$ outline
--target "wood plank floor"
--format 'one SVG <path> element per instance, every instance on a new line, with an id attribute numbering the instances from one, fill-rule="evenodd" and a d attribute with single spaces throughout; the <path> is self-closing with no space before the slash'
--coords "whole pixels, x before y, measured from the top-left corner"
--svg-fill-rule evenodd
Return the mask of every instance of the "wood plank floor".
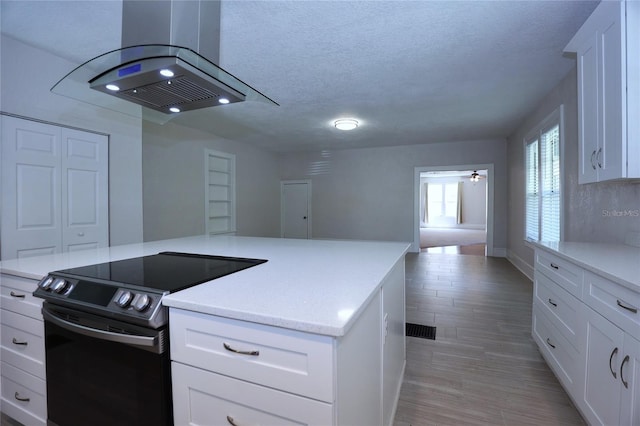
<path id="1" fill-rule="evenodd" d="M 539 353 L 531 337 L 532 283 L 505 259 L 471 255 L 435 254 L 422 252 L 408 254 L 406 258 L 406 296 L 407 322 L 436 326 L 436 340 L 407 337 L 407 364 L 394 426 L 455 425 L 585 425 L 584 421 Z"/>

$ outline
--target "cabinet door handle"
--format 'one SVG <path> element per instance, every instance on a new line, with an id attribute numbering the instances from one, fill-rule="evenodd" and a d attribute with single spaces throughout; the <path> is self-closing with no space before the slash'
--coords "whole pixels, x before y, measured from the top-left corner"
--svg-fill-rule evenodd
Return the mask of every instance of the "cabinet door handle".
<path id="1" fill-rule="evenodd" d="M 620 374 L 621 380 L 626 389 L 628 389 L 628 382 L 624 380 L 623 373 L 623 368 L 625 364 L 626 363 L 630 360 L 630 356 L 628 355 L 626 355 L 620 367 Z"/>
<path id="2" fill-rule="evenodd" d="M 233 348 L 228 344 L 224 341 L 223 345 L 225 349 L 231 352 L 244 355 L 258 356 L 260 352 L 256 350 L 252 351 L 245 351 L 237 350 Z"/>
<path id="3" fill-rule="evenodd" d="M 10 294 L 12 297 L 19 298 L 25 298 L 25 294 L 20 294 L 16 293 L 13 291 L 11 291 Z"/>
<path id="4" fill-rule="evenodd" d="M 559 266 L 553 263 L 550 263 L 550 267 L 557 270 L 559 269 Z"/>
<path id="5" fill-rule="evenodd" d="M 14 398 L 19 401 L 24 402 L 29 402 L 30 400 L 30 398 L 28 398 L 20 397 L 20 396 L 19 392 L 16 391 L 14 395 Z"/>
<path id="6" fill-rule="evenodd" d="M 238 424 L 236 423 L 234 418 L 228 415 L 227 414 L 226 418 L 229 424 L 233 426 L 238 426 Z"/>
<path id="7" fill-rule="evenodd" d="M 16 345 L 20 345 L 27 346 L 28 344 L 28 342 L 26 341 L 18 341 L 15 337 L 12 339 L 12 343 Z"/>
<path id="8" fill-rule="evenodd" d="M 619 300 L 617 300 L 617 305 L 620 307 L 633 313 L 636 314 L 638 313 L 638 309 Z"/>
<path id="9" fill-rule="evenodd" d="M 547 338 L 546 341 L 547 344 L 551 347 L 555 349 L 557 347 L 553 344 L 552 344 L 549 338 Z"/>
<path id="10" fill-rule="evenodd" d="M 554 305 L 552 306 L 557 307 L 557 303 L 556 303 L 551 299 L 549 298 L 548 300 L 549 304 Z"/>
<path id="11" fill-rule="evenodd" d="M 609 364 L 610 370 L 611 373 L 614 378 L 617 378 L 617 373 L 613 370 L 612 365 L 612 360 L 615 354 L 617 354 L 618 350 L 617 346 L 612 352 L 610 356 Z"/>
<path id="12" fill-rule="evenodd" d="M 597 163 L 599 168 L 602 169 L 602 159 L 601 161 L 602 148 L 599 148 L 596 157 Z"/>
<path id="13" fill-rule="evenodd" d="M 596 150 L 594 150 L 591 155 L 591 164 L 593 169 L 596 170 L 596 166 L 594 161 L 595 153 L 596 155 Z"/>

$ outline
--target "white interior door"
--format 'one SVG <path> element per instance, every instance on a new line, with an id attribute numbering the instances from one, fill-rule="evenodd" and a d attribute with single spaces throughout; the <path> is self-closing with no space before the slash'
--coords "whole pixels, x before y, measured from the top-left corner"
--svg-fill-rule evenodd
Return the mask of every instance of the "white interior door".
<path id="1" fill-rule="evenodd" d="M 1 254 L 3 259 L 18 258 L 61 252 L 60 190 L 61 191 L 59 167 L 60 145 L 60 133 L 58 128 L 44 124 L 2 116 L 2 217 Z"/>
<path id="2" fill-rule="evenodd" d="M 311 238 L 311 181 L 283 181 L 281 185 L 281 236 L 284 238 L 293 238 L 306 239 Z"/>
<path id="3" fill-rule="evenodd" d="M 1 259 L 21 258 L 81 249 L 108 246 L 108 140 L 107 136 L 2 115 L 2 194 Z"/>
<path id="4" fill-rule="evenodd" d="M 108 141 L 107 136 L 70 129 L 62 129 L 62 171 L 65 175 L 62 179 L 66 186 L 62 193 L 62 251 L 71 251 L 108 246 Z"/>

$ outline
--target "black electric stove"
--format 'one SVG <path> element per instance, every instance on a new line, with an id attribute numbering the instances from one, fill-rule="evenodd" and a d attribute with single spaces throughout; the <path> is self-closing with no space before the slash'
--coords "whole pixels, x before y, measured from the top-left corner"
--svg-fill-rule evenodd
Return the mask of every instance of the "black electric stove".
<path id="1" fill-rule="evenodd" d="M 267 260 L 171 252 L 162 252 L 158 254 L 54 271 L 40 281 L 34 295 L 54 304 L 153 328 L 161 327 L 168 322 L 167 309 L 162 307 L 161 300 L 163 296 L 264 263 Z"/>

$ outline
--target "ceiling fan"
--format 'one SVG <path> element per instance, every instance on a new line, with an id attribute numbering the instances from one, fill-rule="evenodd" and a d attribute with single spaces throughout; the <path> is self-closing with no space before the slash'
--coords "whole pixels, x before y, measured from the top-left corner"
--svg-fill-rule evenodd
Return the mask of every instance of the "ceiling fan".
<path id="1" fill-rule="evenodd" d="M 470 177 L 470 181 L 473 182 L 477 182 L 481 179 L 483 179 L 486 177 L 481 175 L 476 171 L 478 170 L 474 170 Z"/>

